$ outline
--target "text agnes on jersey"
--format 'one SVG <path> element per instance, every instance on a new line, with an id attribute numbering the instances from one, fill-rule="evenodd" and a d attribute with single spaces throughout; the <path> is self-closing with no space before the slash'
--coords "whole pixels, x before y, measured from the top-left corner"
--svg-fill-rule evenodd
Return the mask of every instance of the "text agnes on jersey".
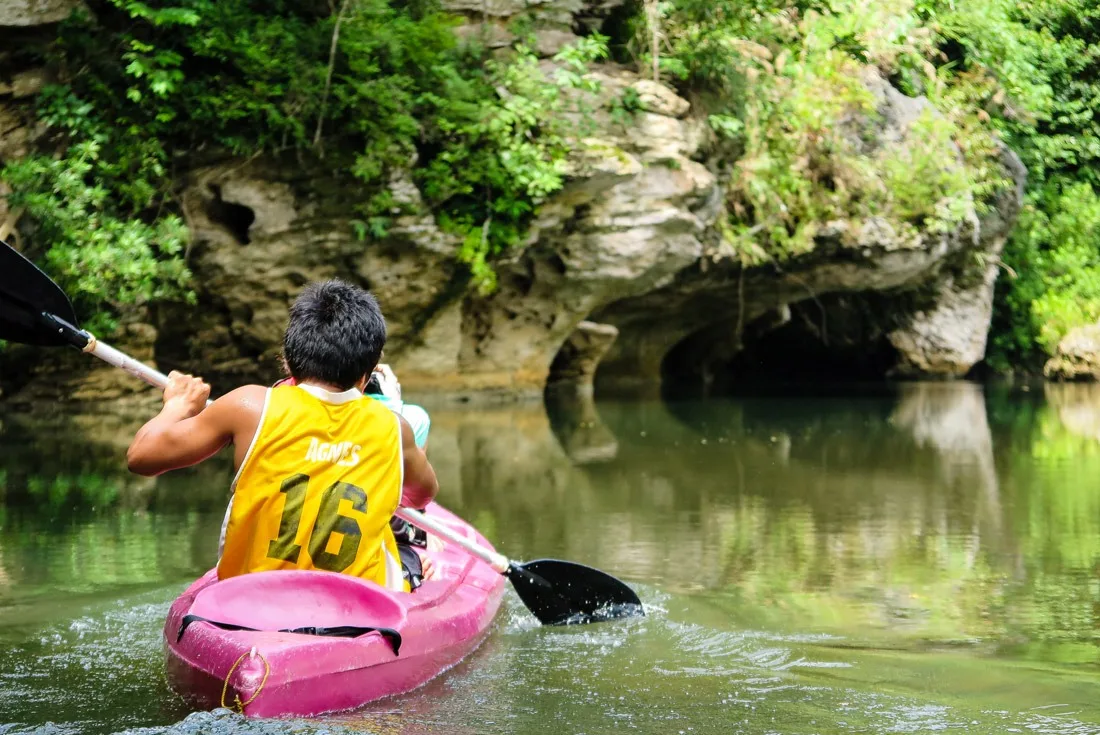
<path id="1" fill-rule="evenodd" d="M 346 441 L 334 443 L 321 442 L 316 438 L 311 438 L 305 457 L 305 461 L 316 462 L 326 462 L 348 467 L 354 467 L 359 463 L 360 459 L 359 453 L 362 448 L 361 445 Z"/>

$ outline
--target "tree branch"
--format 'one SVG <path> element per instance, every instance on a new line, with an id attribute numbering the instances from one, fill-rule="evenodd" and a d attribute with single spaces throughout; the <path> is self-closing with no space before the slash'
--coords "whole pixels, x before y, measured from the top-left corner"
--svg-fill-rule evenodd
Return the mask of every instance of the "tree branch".
<path id="1" fill-rule="evenodd" d="M 322 96 L 313 143 L 314 147 L 320 147 L 325 110 L 331 86 L 331 82 L 334 71 L 335 59 L 338 44 L 340 29 L 349 5 L 349 0 L 342 0 L 339 11 L 335 22 L 331 41 L 329 59 L 325 84 Z"/>
<path id="2" fill-rule="evenodd" d="M 650 48 L 652 63 L 652 67 L 653 81 L 660 82 L 659 58 L 660 60 L 660 30 L 658 0 L 645 0 L 645 14 L 650 37 Z"/>

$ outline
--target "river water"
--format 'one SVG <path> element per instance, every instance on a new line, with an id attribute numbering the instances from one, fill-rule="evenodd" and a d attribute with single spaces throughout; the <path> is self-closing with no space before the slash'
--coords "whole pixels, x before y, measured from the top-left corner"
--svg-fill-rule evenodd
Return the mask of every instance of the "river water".
<path id="1" fill-rule="evenodd" d="M 627 580 L 641 594 L 648 617 L 574 628 L 540 628 L 510 590 L 488 641 L 462 664 L 415 692 L 353 712 L 306 721 L 249 721 L 226 711 L 189 713 L 164 682 L 161 625 L 173 597 L 213 563 L 230 470 L 228 457 L 153 481 L 129 476 L 124 468 L 124 448 L 140 417 L 0 415 L 0 735 L 19 733 L 674 733 L 1100 733 L 1100 387 L 1048 386 L 1024 392 L 962 384 L 901 384 L 694 401 L 552 402 L 484 408 L 435 407 L 429 453 L 442 482 L 441 502 L 470 520 L 505 553 L 515 558 L 559 557 L 592 564 Z"/>

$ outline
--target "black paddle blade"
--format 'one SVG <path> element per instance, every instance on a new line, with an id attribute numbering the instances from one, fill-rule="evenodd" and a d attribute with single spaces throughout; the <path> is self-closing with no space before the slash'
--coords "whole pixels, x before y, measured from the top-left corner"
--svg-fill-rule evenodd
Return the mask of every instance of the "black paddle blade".
<path id="1" fill-rule="evenodd" d="M 41 319 L 41 313 L 49 313 L 73 325 L 77 324 L 75 312 L 67 296 L 51 279 L 29 260 L 5 242 L 0 241 L 0 339 L 26 344 L 44 346 L 59 346 L 71 344 L 71 339 Z"/>
<path id="2" fill-rule="evenodd" d="M 545 559 L 521 564 L 512 564 L 507 574 L 520 598 L 540 622 L 546 625 L 582 624 L 626 617 L 645 616 L 641 602 L 635 593 L 621 581 L 599 570 L 573 562 Z"/>

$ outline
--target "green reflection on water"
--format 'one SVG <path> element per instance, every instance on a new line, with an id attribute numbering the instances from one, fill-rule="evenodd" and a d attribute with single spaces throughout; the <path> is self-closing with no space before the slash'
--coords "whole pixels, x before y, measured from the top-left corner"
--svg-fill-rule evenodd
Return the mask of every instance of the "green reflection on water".
<path id="1" fill-rule="evenodd" d="M 556 397 L 543 406 L 434 410 L 430 455 L 443 484 L 442 501 L 477 525 L 504 553 L 519 559 L 555 556 L 600 566 L 637 584 L 651 615 L 643 621 L 558 632 L 536 627 L 513 597 L 486 646 L 466 664 L 420 691 L 354 714 L 325 718 L 323 726 L 373 732 L 596 732 L 632 729 L 648 732 L 1010 731 L 1099 732 L 1097 637 L 1100 601 L 1100 388 L 1054 385 L 1036 395 L 982 389 L 970 384 L 921 384 L 838 395 L 674 402 L 599 403 Z M 9 417 L 0 438 L 0 644 L 0 717 L 29 728 L 51 720 L 85 733 L 176 723 L 184 714 L 160 679 L 159 628 L 168 605 L 184 584 L 212 564 L 231 471 L 226 455 L 204 468 L 148 481 L 124 471 L 124 444 L 141 419 L 37 423 L 37 419 Z M 236 719 L 192 717 L 171 731 L 252 731 Z M 314 731 L 323 724 L 285 723 L 285 731 Z"/>

